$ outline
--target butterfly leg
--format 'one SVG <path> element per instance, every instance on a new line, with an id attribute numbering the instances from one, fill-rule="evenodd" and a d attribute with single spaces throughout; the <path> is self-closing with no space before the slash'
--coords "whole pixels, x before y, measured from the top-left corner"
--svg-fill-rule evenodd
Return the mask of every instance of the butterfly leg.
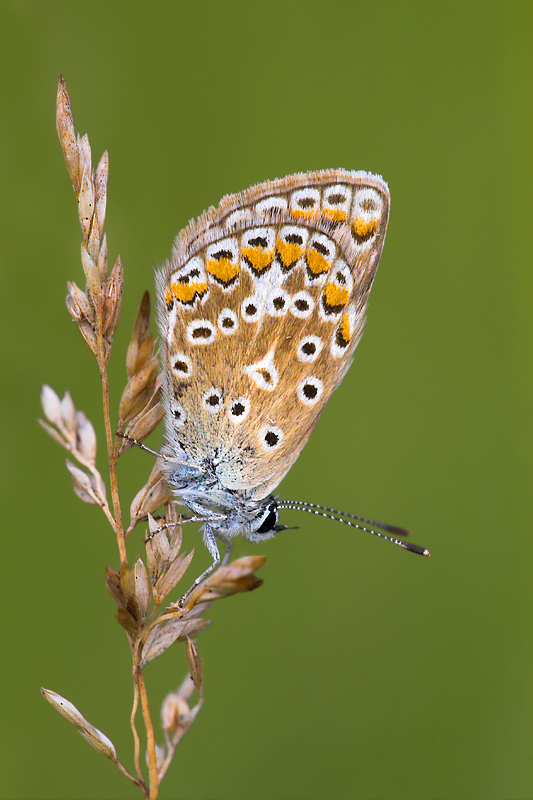
<path id="1" fill-rule="evenodd" d="M 179 605 L 183 606 L 187 598 L 196 587 L 220 564 L 223 566 L 227 563 L 231 554 L 233 542 L 229 538 L 219 533 L 215 535 L 213 530 L 206 522 L 204 529 L 203 541 L 207 548 L 213 560 L 212 564 L 199 576 L 196 579 L 192 585 L 179 601 Z M 221 561 L 217 542 L 217 537 L 226 547 L 225 553 Z"/>

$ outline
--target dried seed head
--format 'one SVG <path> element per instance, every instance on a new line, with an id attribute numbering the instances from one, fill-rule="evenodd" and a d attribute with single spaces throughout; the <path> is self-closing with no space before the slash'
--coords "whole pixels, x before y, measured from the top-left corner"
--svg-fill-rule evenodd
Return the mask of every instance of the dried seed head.
<path id="1" fill-rule="evenodd" d="M 188 716 L 190 709 L 188 703 L 176 693 L 168 693 L 163 702 L 161 708 L 161 722 L 163 730 L 171 735 Z"/>
<path id="2" fill-rule="evenodd" d="M 78 450 L 81 456 L 88 462 L 94 466 L 96 461 L 97 445 L 95 430 L 87 416 L 81 411 L 76 411 L 76 431 Z"/>
<path id="3" fill-rule="evenodd" d="M 103 328 L 107 342 L 111 344 L 118 322 L 120 315 L 124 281 L 124 275 L 120 257 L 117 257 L 110 276 L 105 288 L 103 303 Z M 106 241 L 104 237 L 104 242 L 101 253 L 105 249 L 105 262 L 107 266 L 107 252 Z M 101 272 L 103 270 L 99 259 L 98 267 Z"/>
<path id="4" fill-rule="evenodd" d="M 167 742 L 173 750 L 188 730 L 201 709 L 203 701 L 202 696 L 192 708 L 189 704 L 189 700 L 195 690 L 195 686 L 191 677 L 188 673 L 177 692 L 168 695 L 163 702 L 161 710 L 161 720 Z"/>
<path id="5" fill-rule="evenodd" d="M 138 556 L 135 561 L 134 568 L 134 578 L 135 582 L 134 591 L 134 595 L 141 619 L 145 618 L 149 609 L 151 601 L 151 593 L 150 584 L 147 571 L 142 559 Z"/>
<path id="6" fill-rule="evenodd" d="M 157 520 L 150 514 L 148 514 L 149 540 L 152 540 L 158 537 L 160 553 L 161 557 L 166 560 L 168 556 L 169 548 L 168 538 L 165 530 L 166 520 Z"/>
<path id="7" fill-rule="evenodd" d="M 151 397 L 146 405 L 138 415 L 133 418 L 124 431 L 125 435 L 131 439 L 141 442 L 151 433 L 152 433 L 164 417 L 164 407 L 160 404 L 161 386 L 158 384 L 154 393 Z M 123 440 L 127 443 L 128 439 Z"/>
<path id="8" fill-rule="evenodd" d="M 95 172 L 94 179 L 95 193 L 96 211 L 100 237 L 103 235 L 103 230 L 105 222 L 107 196 L 108 176 L 109 172 L 108 155 L 107 150 L 102 155 Z M 101 274 L 103 281 L 106 276 L 106 271 Z"/>
<path id="9" fill-rule="evenodd" d="M 165 516 L 168 527 L 169 544 L 171 549 L 170 554 L 170 561 L 174 560 L 177 556 L 181 547 L 182 541 L 182 525 L 175 523 L 181 522 L 181 518 L 178 513 L 176 504 L 173 502 L 166 503 L 166 511 Z"/>
<path id="10" fill-rule="evenodd" d="M 93 327 L 90 323 L 86 321 L 79 322 L 79 329 L 86 344 L 93 354 L 97 355 L 98 351 L 98 341 L 96 333 Z"/>
<path id="11" fill-rule="evenodd" d="M 79 188 L 80 174 L 78 149 L 69 96 L 65 82 L 61 77 L 58 86 L 56 105 L 56 125 L 59 139 L 64 155 L 68 173 L 74 188 L 77 194 Z"/>
<path id="12" fill-rule="evenodd" d="M 211 621 L 199 618 L 193 619 L 180 618 L 177 614 L 175 618 L 156 624 L 152 627 L 143 647 L 139 667 L 142 668 L 148 663 L 163 653 L 176 641 L 184 641 L 189 637 L 196 637 L 200 633 L 211 625 Z"/>
<path id="13" fill-rule="evenodd" d="M 101 500 L 98 493 L 93 476 L 86 473 L 67 459 L 66 464 L 71 476 L 72 487 L 74 492 L 78 498 L 87 503 L 101 505 Z"/>
<path id="14" fill-rule="evenodd" d="M 66 300 L 67 308 L 70 314 L 76 322 L 87 321 L 93 328 L 96 320 L 94 309 L 85 293 L 73 282 L 68 282 L 67 285 L 68 290 Z"/>
<path id="15" fill-rule="evenodd" d="M 85 136 L 89 153 L 88 164 L 84 165 L 81 183 L 78 198 L 78 212 L 83 234 L 83 239 L 86 244 L 90 234 L 95 206 L 95 196 L 94 187 L 92 181 L 92 175 L 90 153 L 90 149 L 88 140 Z"/>
<path id="16" fill-rule="evenodd" d="M 118 572 L 108 567 L 105 574 L 106 585 L 118 608 L 117 618 L 120 624 L 132 635 L 136 633 L 140 624 L 148 612 L 151 599 L 150 584 L 146 569 L 139 556 L 132 569 L 126 564 L 122 564 Z"/>
<path id="17" fill-rule="evenodd" d="M 78 150 L 80 162 L 80 172 L 82 179 L 80 182 L 80 192 L 83 179 L 83 172 L 87 175 L 92 175 L 92 160 L 90 144 L 87 133 L 82 136 L 78 134 L 77 139 Z"/>
<path id="18" fill-rule="evenodd" d="M 81 244 L 81 260 L 87 282 L 87 286 L 92 300 L 95 306 L 100 307 L 102 298 L 102 287 L 97 265 L 89 254 L 84 244 Z"/>
<path id="19" fill-rule="evenodd" d="M 147 291 L 143 296 L 128 349 L 126 363 L 128 382 L 121 398 L 119 409 L 119 430 L 126 432 L 130 437 L 140 441 L 153 431 L 165 413 L 160 405 L 161 381 L 159 377 L 159 365 L 150 328 L 150 301 Z M 119 455 L 133 444 L 126 439 L 121 444 Z M 128 423 L 126 431 L 124 429 Z"/>
<path id="20" fill-rule="evenodd" d="M 95 749 L 116 763 L 118 762 L 116 751 L 114 746 L 110 739 L 98 729 L 89 723 L 71 702 L 54 692 L 41 687 L 42 694 L 50 703 L 63 717 L 76 726 L 79 732 L 88 743 Z"/>
<path id="21" fill-rule="evenodd" d="M 128 531 L 131 531 L 140 520 L 146 519 L 148 513 L 155 513 L 160 506 L 172 502 L 172 493 L 165 480 L 158 461 L 156 462 L 146 484 L 138 493 L 133 500 L 130 508 L 131 522 Z"/>
<path id="22" fill-rule="evenodd" d="M 108 264 L 107 245 L 103 230 L 106 213 L 108 174 L 108 155 L 104 152 L 93 175 L 91 149 L 87 135 L 75 137 L 73 119 L 65 83 L 61 78 L 58 88 L 57 107 L 57 128 L 71 180 L 76 193 L 79 217 L 83 235 L 81 250 L 81 259 L 87 282 L 87 296 L 69 287 L 67 306 L 70 314 L 77 320 L 84 339 L 91 350 L 104 363 L 108 362 L 113 335 L 119 318 L 123 279 L 120 263 L 116 264 L 111 279 L 107 282 Z"/>
<path id="23" fill-rule="evenodd" d="M 148 536 L 145 541 L 148 567 L 153 586 L 155 606 L 159 605 L 183 576 L 190 563 L 194 551 L 189 554 L 178 556 L 181 545 L 181 523 L 172 521 L 168 522 L 163 518 L 155 519 L 149 513 L 148 518 L 149 527 Z"/>
<path id="24" fill-rule="evenodd" d="M 150 552 L 153 560 L 157 565 L 159 574 L 162 569 L 167 565 L 170 560 L 170 546 L 168 538 L 168 532 L 166 528 L 166 522 L 164 518 L 155 519 L 151 514 L 148 514 L 148 535 L 145 541 L 147 553 Z"/>
<path id="25" fill-rule="evenodd" d="M 266 560 L 266 556 L 247 556 L 221 567 L 192 593 L 187 603 L 187 608 L 191 608 L 198 603 L 214 600 L 242 592 L 252 591 L 262 585 L 263 581 L 253 573 L 262 566 Z"/>
<path id="26" fill-rule="evenodd" d="M 203 678 L 202 663 L 199 657 L 197 647 L 189 636 L 186 643 L 186 655 L 191 676 L 198 694 L 202 695 L 203 685 Z"/>
<path id="27" fill-rule="evenodd" d="M 107 277 L 108 259 L 107 241 L 107 237 L 105 232 L 101 240 L 101 244 L 98 251 L 96 255 L 96 259 L 99 272 L 103 283 L 104 283 Z"/>
<path id="28" fill-rule="evenodd" d="M 75 435 L 76 427 L 76 410 L 70 394 L 67 390 L 61 400 L 61 413 L 64 427 L 70 434 Z"/>
<path id="29" fill-rule="evenodd" d="M 45 415 L 50 422 L 57 426 L 61 425 L 63 417 L 60 400 L 55 391 L 49 385 L 43 384 L 41 391 L 41 404 Z"/>
<path id="30" fill-rule="evenodd" d="M 153 338 L 150 332 L 150 296 L 145 292 L 135 321 L 126 359 L 126 369 L 128 376 L 128 382 L 120 400 L 118 429 L 139 442 L 153 431 L 162 419 L 164 412 L 160 406 L 161 382 L 159 375 L 159 364 L 155 351 Z M 132 446 L 132 442 L 125 439 L 121 444 L 119 455 Z M 129 424 L 125 432 L 125 424 Z"/>
<path id="31" fill-rule="evenodd" d="M 119 606 L 124 607 L 125 603 L 119 573 L 108 566 L 105 573 L 105 580 L 106 586 L 116 604 Z"/>
<path id="32" fill-rule="evenodd" d="M 154 586 L 154 601 L 157 606 L 167 597 L 184 575 L 190 564 L 194 554 L 194 550 L 191 553 L 182 555 L 174 559 L 162 572 L 162 574 Z"/>
<path id="33" fill-rule="evenodd" d="M 188 702 L 193 695 L 195 691 L 194 683 L 191 677 L 188 673 L 183 680 L 176 693 L 178 696 Z"/>
<path id="34" fill-rule="evenodd" d="M 68 391 L 60 401 L 55 392 L 48 386 L 43 386 L 41 397 L 45 414 L 55 427 L 39 419 L 40 424 L 55 440 L 77 459 L 84 470 L 67 460 L 67 467 L 71 475 L 74 491 L 84 502 L 95 503 L 103 507 L 107 508 L 105 484 L 95 465 L 96 459 L 96 436 L 92 424 L 84 412 L 76 410 Z"/>
<path id="35" fill-rule="evenodd" d="M 149 535 L 145 540 L 148 569 L 152 583 L 155 584 L 162 575 L 177 558 L 181 547 L 182 539 L 181 525 L 178 521 L 177 513 L 174 504 L 168 504 L 167 509 L 167 517 L 155 519 L 148 513 Z"/>
<path id="36" fill-rule="evenodd" d="M 126 365 L 128 377 L 133 375 L 153 356 L 154 350 L 153 338 L 150 331 L 150 300 L 149 293 L 144 292 L 134 326 L 131 340 L 128 348 L 126 360 Z"/>
<path id="37" fill-rule="evenodd" d="M 104 285 L 106 276 L 105 274 L 103 279 L 101 275 L 100 262 L 101 242 L 99 229 L 97 223 L 96 213 L 94 211 L 93 215 L 91 227 L 87 243 L 87 252 L 97 267 L 98 276 L 101 284 Z M 107 266 L 107 260 L 106 263 L 106 268 Z"/>
<path id="38" fill-rule="evenodd" d="M 161 575 L 165 562 L 160 556 L 160 543 L 163 541 L 168 543 L 168 541 L 162 530 L 146 541 L 146 561 L 151 583 L 154 584 Z"/>
<path id="39" fill-rule="evenodd" d="M 145 411 L 147 405 L 149 405 L 156 388 L 156 380 L 159 369 L 158 360 L 154 358 L 149 361 L 137 372 L 130 378 L 122 395 L 119 408 L 119 424 L 122 429 L 124 424 Z"/>

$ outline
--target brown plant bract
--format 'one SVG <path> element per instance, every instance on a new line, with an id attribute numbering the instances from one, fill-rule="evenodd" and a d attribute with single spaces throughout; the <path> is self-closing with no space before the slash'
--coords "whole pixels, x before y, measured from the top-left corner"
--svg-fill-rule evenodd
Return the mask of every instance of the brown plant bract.
<path id="1" fill-rule="evenodd" d="M 105 583 L 117 607 L 117 620 L 126 632 L 132 655 L 133 701 L 130 723 L 134 740 L 135 777 L 120 763 L 113 743 L 82 716 L 72 703 L 54 692 L 42 689 L 44 697 L 76 727 L 90 745 L 111 760 L 149 798 L 157 798 L 159 785 L 169 766 L 177 746 L 199 713 L 203 700 L 203 672 L 195 638 L 211 624 L 202 616 L 214 600 L 255 589 L 263 582 L 254 575 L 265 559 L 260 556 L 239 559 L 221 568 L 180 601 L 167 602 L 189 567 L 194 553 L 182 553 L 181 521 L 157 459 L 148 480 L 130 504 L 131 521 L 127 531 L 123 527 L 116 466 L 118 458 L 135 443 L 141 442 L 157 427 L 163 415 L 157 353 L 150 329 L 150 301 L 148 293 L 143 296 L 126 356 L 127 383 L 119 403 L 117 427 L 112 427 L 107 370 L 115 331 L 119 320 L 125 275 L 118 256 L 109 275 L 107 245 L 104 227 L 107 200 L 108 158 L 105 152 L 93 173 L 88 136 L 76 136 L 66 83 L 60 78 L 57 96 L 57 131 L 76 198 L 82 233 L 81 258 L 86 281 L 85 291 L 69 281 L 66 302 L 69 313 L 77 323 L 83 339 L 96 358 L 101 378 L 111 501 L 107 497 L 106 485 L 96 465 L 97 439 L 93 425 L 82 411 L 77 410 L 68 391 L 62 399 L 48 386 L 43 386 L 41 400 L 45 419 L 38 422 L 75 460 L 66 462 L 75 494 L 83 501 L 100 506 L 115 533 L 119 552 L 119 568 L 106 568 Z M 189 671 L 180 687 L 166 696 L 160 712 L 165 745 L 156 744 L 143 670 L 148 663 L 164 653 L 175 642 L 183 642 Z M 148 519 L 145 560 L 137 556 L 130 567 L 127 557 L 125 539 L 140 521 Z M 143 776 L 136 720 L 139 703 L 146 732 L 148 780 Z M 152 516 L 163 505 L 165 515 L 157 519 Z M 195 691 L 199 698 L 193 706 L 189 702 Z"/>

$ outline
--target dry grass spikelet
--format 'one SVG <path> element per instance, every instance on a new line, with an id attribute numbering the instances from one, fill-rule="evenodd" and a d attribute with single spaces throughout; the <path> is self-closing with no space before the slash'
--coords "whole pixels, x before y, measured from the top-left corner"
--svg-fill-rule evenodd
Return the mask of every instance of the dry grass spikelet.
<path id="1" fill-rule="evenodd" d="M 118 423 L 113 426 L 107 370 L 120 313 L 124 287 L 124 272 L 119 255 L 109 273 L 105 225 L 109 166 L 106 152 L 93 172 L 91 150 L 87 135 L 76 135 L 69 97 L 64 79 L 59 80 L 56 113 L 57 129 L 71 183 L 75 192 L 82 235 L 81 260 L 85 278 L 84 291 L 75 282 L 68 282 L 66 306 L 96 360 L 101 380 L 109 489 L 97 466 L 97 437 L 91 421 L 74 403 L 68 391 L 61 399 L 50 386 L 43 386 L 41 396 L 44 419 L 38 421 L 46 432 L 69 454 L 66 463 L 76 497 L 101 508 L 117 539 L 118 566 L 105 571 L 106 586 L 117 608 L 117 620 L 126 633 L 132 657 L 133 699 L 130 723 L 133 736 L 135 775 L 131 774 L 119 760 L 114 744 L 82 715 L 70 701 L 45 688 L 42 694 L 80 733 L 91 746 L 108 758 L 148 798 L 157 798 L 160 783 L 173 758 L 177 746 L 194 721 L 203 703 L 203 670 L 196 639 L 212 623 L 203 616 L 215 600 L 253 590 L 263 583 L 254 573 L 265 561 L 263 557 L 243 558 L 221 568 L 191 592 L 183 593 L 186 602 L 168 599 L 178 589 L 193 559 L 193 552 L 183 552 L 181 521 L 161 469 L 161 459 L 157 458 L 147 482 L 130 502 L 130 526 L 124 530 L 117 470 L 118 459 L 136 443 L 141 443 L 162 421 L 161 388 L 156 344 L 150 329 L 150 300 L 147 291 L 142 298 L 126 357 L 127 382 L 117 407 Z M 157 744 L 143 669 L 178 641 L 182 643 L 188 671 L 180 687 L 166 696 L 160 712 L 164 744 Z M 128 559 L 126 540 L 140 522 L 148 520 L 144 555 Z M 137 721 L 139 705 L 145 730 L 147 777 L 143 772 Z"/>

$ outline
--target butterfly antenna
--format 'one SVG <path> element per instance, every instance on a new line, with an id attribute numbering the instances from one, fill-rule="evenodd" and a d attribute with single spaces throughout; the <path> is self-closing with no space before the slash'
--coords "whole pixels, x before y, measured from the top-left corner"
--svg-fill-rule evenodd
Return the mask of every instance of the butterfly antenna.
<path id="1" fill-rule="evenodd" d="M 136 446 L 145 451 L 159 458 L 164 462 L 169 462 L 174 465 L 187 463 L 185 461 L 181 461 L 177 458 L 172 458 L 164 452 L 158 452 L 144 445 L 143 443 L 127 434 L 117 431 L 116 435 L 129 441 Z M 198 474 L 204 473 L 203 469 L 199 467 L 194 467 Z"/>
<path id="2" fill-rule="evenodd" d="M 290 503 L 290 507 L 295 509 L 302 508 L 314 509 L 336 515 L 336 517 L 340 517 L 352 519 L 370 525 L 375 526 L 394 535 L 404 536 L 408 536 L 410 532 L 406 529 L 356 515 L 347 512 L 316 504 L 303 501 L 294 501 L 282 501 L 285 507 L 289 507 L 286 503 Z"/>
<path id="3" fill-rule="evenodd" d="M 161 455 L 157 452 L 146 446 L 138 440 L 124 433 L 117 431 L 116 436 L 123 438 L 130 442 L 141 449 L 149 453 L 158 457 Z"/>
<path id="4" fill-rule="evenodd" d="M 333 509 L 315 504 L 302 501 L 282 501 L 278 503 L 278 509 L 299 510 L 339 522 L 369 533 L 386 540 L 411 552 L 428 557 L 431 555 L 429 550 L 420 546 L 386 535 L 383 531 L 397 535 L 408 535 L 408 531 L 398 527 L 385 524 Z M 380 531 L 365 525 L 372 525 L 383 530 Z M 360 525 L 350 520 L 357 520 L 365 524 Z"/>

